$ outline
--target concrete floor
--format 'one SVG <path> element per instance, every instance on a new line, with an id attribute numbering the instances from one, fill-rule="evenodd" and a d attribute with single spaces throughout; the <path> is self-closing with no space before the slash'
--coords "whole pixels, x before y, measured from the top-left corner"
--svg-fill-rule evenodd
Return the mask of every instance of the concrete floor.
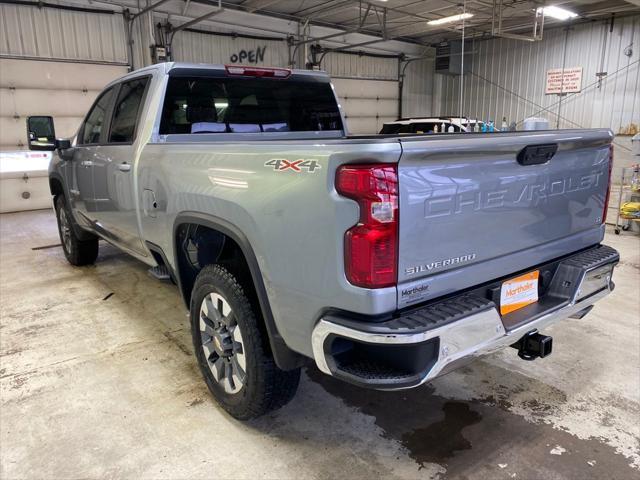
<path id="1" fill-rule="evenodd" d="M 228 416 L 211 400 L 193 359 L 186 313 L 174 286 L 150 279 L 145 266 L 104 243 L 96 266 L 75 269 L 66 263 L 60 247 L 32 249 L 59 243 L 52 211 L 0 215 L 0 395 L 0 477 L 5 478 L 289 478 L 348 478 L 583 479 L 639 479 L 640 461 L 640 239 L 633 235 L 607 236 L 606 243 L 619 249 L 623 258 L 615 274 L 616 291 L 583 320 L 568 320 L 548 330 L 555 337 L 553 356 L 531 363 L 520 361 L 512 348 L 491 356 L 418 389 L 396 393 L 382 393 L 358 389 L 336 381 L 310 367 L 305 370 L 297 397 L 284 409 L 255 421 L 241 424 Z"/>

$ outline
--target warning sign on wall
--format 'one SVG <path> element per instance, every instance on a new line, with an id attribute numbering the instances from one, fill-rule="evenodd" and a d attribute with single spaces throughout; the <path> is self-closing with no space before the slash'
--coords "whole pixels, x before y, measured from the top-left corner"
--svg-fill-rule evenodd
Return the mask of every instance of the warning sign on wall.
<path id="1" fill-rule="evenodd" d="M 549 94 L 572 93 L 581 92 L 582 72 L 582 67 L 573 67 L 571 68 L 547 70 L 546 85 L 545 93 Z"/>

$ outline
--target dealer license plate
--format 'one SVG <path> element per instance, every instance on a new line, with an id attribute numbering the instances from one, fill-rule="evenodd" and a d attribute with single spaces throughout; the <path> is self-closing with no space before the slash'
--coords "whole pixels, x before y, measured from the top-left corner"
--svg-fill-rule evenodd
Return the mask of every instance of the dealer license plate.
<path id="1" fill-rule="evenodd" d="M 503 282 L 501 289 L 500 302 L 500 314 L 504 315 L 522 308 L 538 301 L 538 285 L 539 271 L 535 270 Z"/>

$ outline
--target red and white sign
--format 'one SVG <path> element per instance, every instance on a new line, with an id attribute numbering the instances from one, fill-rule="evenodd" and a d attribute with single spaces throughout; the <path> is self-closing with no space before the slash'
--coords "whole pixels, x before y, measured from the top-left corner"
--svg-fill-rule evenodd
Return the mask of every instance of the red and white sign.
<path id="1" fill-rule="evenodd" d="M 581 91 L 582 75 L 582 67 L 571 67 L 573 68 L 557 69 L 547 70 L 545 94 L 576 93 Z"/>

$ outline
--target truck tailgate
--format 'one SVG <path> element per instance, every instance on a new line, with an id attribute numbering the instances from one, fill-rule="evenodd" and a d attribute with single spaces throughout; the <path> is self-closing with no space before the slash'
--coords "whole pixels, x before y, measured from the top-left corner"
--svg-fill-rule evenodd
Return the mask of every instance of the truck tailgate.
<path id="1" fill-rule="evenodd" d="M 400 139 L 403 151 L 398 168 L 400 200 L 398 303 L 401 307 L 508 275 L 600 242 L 604 233 L 602 218 L 609 177 L 611 132 L 607 130 L 567 130 L 560 132 L 519 132 L 490 135 L 471 134 L 405 138 Z M 545 152 L 554 150 L 558 149 L 548 161 L 542 157 Z M 539 151 L 535 146 L 548 146 Z"/>

